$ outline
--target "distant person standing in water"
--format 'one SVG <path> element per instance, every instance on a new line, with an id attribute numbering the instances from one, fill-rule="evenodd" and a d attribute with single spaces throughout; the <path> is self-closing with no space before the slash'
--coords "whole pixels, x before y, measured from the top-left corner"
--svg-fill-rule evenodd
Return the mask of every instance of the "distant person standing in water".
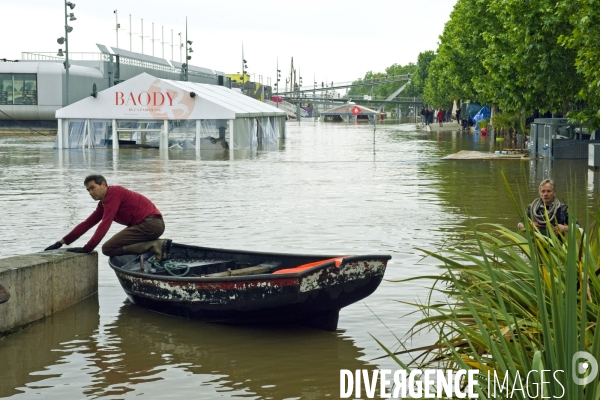
<path id="1" fill-rule="evenodd" d="M 158 239 L 165 229 L 165 225 L 161 213 L 151 201 L 142 195 L 120 186 L 108 186 L 106 179 L 100 175 L 88 175 L 84 181 L 85 188 L 93 199 L 98 202 L 96 209 L 87 219 L 76 226 L 72 231 L 59 241 L 45 249 L 45 251 L 57 249 L 65 244 L 69 245 L 78 239 L 96 224 L 100 223 L 91 239 L 82 247 L 70 248 L 66 251 L 78 253 L 88 253 L 94 250 L 107 233 L 113 221 L 128 226 L 105 242 L 102 248 L 103 254 L 109 257 L 130 254 L 143 254 L 149 251 L 153 252 L 157 263 L 168 258 L 171 243 L 170 239 Z"/>
<path id="2" fill-rule="evenodd" d="M 556 234 L 560 233 L 565 234 L 568 230 L 568 209 L 567 205 L 560 202 L 556 197 L 555 185 L 553 181 L 549 179 L 544 179 L 539 186 L 539 191 L 540 197 L 536 199 L 527 207 L 526 214 L 527 216 L 539 230 L 544 235 L 548 235 L 546 224 L 545 214 L 546 212 L 553 230 Z M 524 229 L 524 222 L 518 222 L 518 229 Z"/>
<path id="3" fill-rule="evenodd" d="M 437 116 L 437 120 L 439 124 L 440 128 L 441 127 L 443 126 L 443 122 L 445 114 L 444 110 L 440 108 L 438 111 Z"/>

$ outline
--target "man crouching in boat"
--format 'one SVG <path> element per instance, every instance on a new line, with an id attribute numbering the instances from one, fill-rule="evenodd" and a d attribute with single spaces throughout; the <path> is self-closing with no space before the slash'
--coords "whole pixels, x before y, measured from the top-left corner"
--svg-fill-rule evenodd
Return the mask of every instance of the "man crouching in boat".
<path id="1" fill-rule="evenodd" d="M 70 248 L 66 251 L 78 253 L 87 253 L 93 251 L 108 231 L 113 221 L 128 226 L 102 245 L 102 253 L 108 257 L 130 254 L 143 254 L 150 250 L 154 253 L 156 263 L 167 259 L 171 244 L 171 239 L 158 239 L 165 229 L 165 225 L 161 213 L 151 201 L 144 196 L 120 186 L 108 186 L 106 179 L 100 175 L 89 175 L 84 179 L 84 184 L 91 197 L 98 202 L 96 210 L 84 221 L 78 225 L 61 240 L 46 248 L 44 251 L 58 249 L 64 244 L 70 244 L 79 238 L 91 228 L 100 222 L 100 224 L 92 237 L 84 247 Z"/>
<path id="2" fill-rule="evenodd" d="M 539 186 L 539 191 L 540 197 L 534 200 L 528 207 L 526 211 L 527 218 L 530 218 L 543 235 L 547 236 L 547 231 L 544 210 L 547 212 L 552 228 L 557 235 L 560 231 L 564 235 L 568 230 L 568 209 L 567 205 L 560 202 L 556 197 L 555 185 L 553 181 L 549 179 L 544 179 Z M 518 222 L 518 229 L 524 229 L 524 222 Z"/>

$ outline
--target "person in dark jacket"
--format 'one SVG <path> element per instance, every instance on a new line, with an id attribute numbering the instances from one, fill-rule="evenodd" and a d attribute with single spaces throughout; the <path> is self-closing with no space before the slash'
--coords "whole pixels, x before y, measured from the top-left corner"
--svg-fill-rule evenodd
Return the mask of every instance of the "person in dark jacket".
<path id="1" fill-rule="evenodd" d="M 545 213 L 547 213 L 553 230 L 556 234 L 560 233 L 565 234 L 568 230 L 568 209 L 567 205 L 560 202 L 556 197 L 555 185 L 553 181 L 549 179 L 544 179 L 539 186 L 539 191 L 540 197 L 536 199 L 527 207 L 526 214 L 527 216 L 544 236 L 548 234 L 546 224 Z M 524 229 L 524 222 L 518 222 L 518 229 Z"/>
<path id="2" fill-rule="evenodd" d="M 161 213 L 153 203 L 143 195 L 120 186 L 108 186 L 106 179 L 100 175 L 89 175 L 84 179 L 84 184 L 89 194 L 98 204 L 94 212 L 84 221 L 79 224 L 69 233 L 59 241 L 45 249 L 44 251 L 58 249 L 65 244 L 69 245 L 79 238 L 95 225 L 100 223 L 91 239 L 82 247 L 69 248 L 67 251 L 79 253 L 88 253 L 94 250 L 107 233 L 113 221 L 128 226 L 105 242 L 102 248 L 103 254 L 109 257 L 130 254 L 143 254 L 149 251 L 154 253 L 156 263 L 167 259 L 171 244 L 171 239 L 159 239 L 166 228 Z"/>

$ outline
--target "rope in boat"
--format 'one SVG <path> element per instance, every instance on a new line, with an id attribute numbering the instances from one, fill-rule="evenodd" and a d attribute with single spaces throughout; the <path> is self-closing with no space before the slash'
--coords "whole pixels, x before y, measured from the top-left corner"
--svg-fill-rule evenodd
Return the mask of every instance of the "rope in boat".
<path id="1" fill-rule="evenodd" d="M 537 198 L 532 202 L 531 207 L 531 217 L 533 221 L 545 227 L 546 219 L 545 221 L 544 211 L 545 207 L 543 202 L 541 198 Z M 546 208 L 549 220 L 552 221 L 556 214 L 561 204 L 556 198 L 553 202 L 548 208 Z"/>
<path id="2" fill-rule="evenodd" d="M 180 263 L 180 264 L 170 261 L 156 262 L 156 257 L 152 255 L 148 260 L 155 269 L 160 272 L 164 272 L 165 271 L 171 275 L 171 276 L 182 277 L 186 276 L 190 271 L 190 266 L 186 264 Z M 174 272 L 171 270 L 176 270 L 186 268 L 184 272 L 180 274 Z"/>

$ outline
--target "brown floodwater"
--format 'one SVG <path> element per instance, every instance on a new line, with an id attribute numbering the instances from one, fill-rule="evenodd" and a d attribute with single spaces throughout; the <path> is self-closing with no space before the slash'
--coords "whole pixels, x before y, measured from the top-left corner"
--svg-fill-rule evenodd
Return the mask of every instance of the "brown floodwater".
<path id="1" fill-rule="evenodd" d="M 129 303 L 104 256 L 100 256 L 98 294 L 0 341 L 0 396 L 15 399 L 84 399 L 183 398 L 318 399 L 339 397 L 341 369 L 399 368 L 389 359 L 374 359 L 384 354 L 371 334 L 394 350 L 420 316 L 414 307 L 401 302 L 424 301 L 429 292 L 424 282 L 392 282 L 419 275 L 440 274 L 435 261 L 424 257 L 420 249 L 441 250 L 474 223 L 496 223 L 515 228 L 519 216 L 505 189 L 503 172 L 515 193 L 530 201 L 543 177 L 556 179 L 559 198 L 573 202 L 581 212 L 594 209 L 600 188 L 600 173 L 587 169 L 587 160 L 527 161 L 441 161 L 441 157 L 463 149 L 488 151 L 497 148 L 496 142 L 478 134 L 448 131 L 424 133 L 404 125 L 354 125 L 307 122 L 288 124 L 288 136 L 276 150 L 236 152 L 232 161 L 226 153 L 173 150 L 161 153 L 155 149 L 121 149 L 116 155 L 105 149 L 56 151 L 51 137 L 0 137 L 0 257 L 36 252 L 55 242 L 91 213 L 95 206 L 82 185 L 83 177 L 93 172 L 104 174 L 110 184 L 122 185 L 147 195 L 165 215 L 167 237 L 187 244 L 249 250 L 320 254 L 392 254 L 385 280 L 372 296 L 341 311 L 338 331 L 334 333 L 295 327 L 266 328 L 230 326 L 189 321 L 150 312 Z M 432 342 L 435 338 L 422 333 L 406 344 L 418 347 Z M 82 245 L 92 235 L 91 231 L 74 245 Z M 113 225 L 107 237 L 121 229 Z"/>

